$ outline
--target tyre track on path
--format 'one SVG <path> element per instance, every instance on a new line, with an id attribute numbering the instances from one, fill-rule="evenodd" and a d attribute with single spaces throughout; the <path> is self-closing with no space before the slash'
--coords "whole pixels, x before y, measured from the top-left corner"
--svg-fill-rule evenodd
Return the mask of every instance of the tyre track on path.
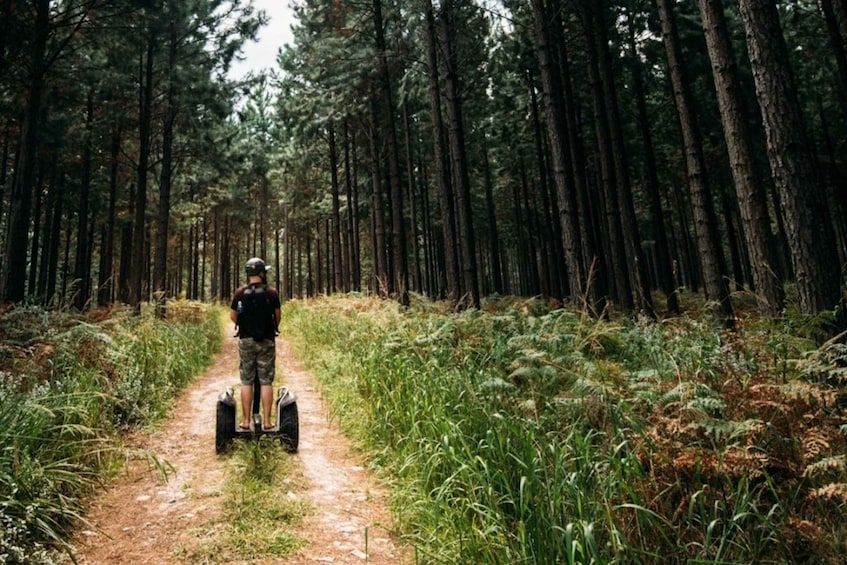
<path id="1" fill-rule="evenodd" d="M 219 533 L 223 501 L 222 490 L 229 469 L 224 457 L 218 457 L 214 450 L 215 404 L 219 392 L 237 383 L 237 341 L 227 337 L 212 366 L 177 399 L 168 426 L 151 433 L 139 433 L 127 440 L 131 446 L 152 453 L 172 466 L 167 482 L 144 461 L 131 461 L 128 468 L 90 502 L 87 518 L 95 527 L 80 530 L 71 542 L 80 564 L 134 563 L 149 564 L 202 562 L 188 557 Z M 306 501 L 312 509 L 293 533 L 309 541 L 307 546 L 291 558 L 264 559 L 252 562 L 300 565 L 319 563 L 350 564 L 354 563 L 391 564 L 408 562 L 392 537 L 385 493 L 362 465 L 349 440 L 328 422 L 328 415 L 313 380 L 293 354 L 286 339 L 277 340 L 277 382 L 288 386 L 297 397 L 301 436 L 293 474 L 301 474 L 305 488 L 288 494 Z"/>

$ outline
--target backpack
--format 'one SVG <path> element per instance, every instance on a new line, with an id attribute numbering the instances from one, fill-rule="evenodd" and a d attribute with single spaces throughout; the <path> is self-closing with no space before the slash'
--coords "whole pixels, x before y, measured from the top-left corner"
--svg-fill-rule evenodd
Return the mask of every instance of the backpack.
<path id="1" fill-rule="evenodd" d="M 238 316 L 239 335 L 250 337 L 257 341 L 261 341 L 269 335 L 273 335 L 273 310 L 270 304 L 266 285 L 252 285 L 245 288 L 242 294 Z"/>

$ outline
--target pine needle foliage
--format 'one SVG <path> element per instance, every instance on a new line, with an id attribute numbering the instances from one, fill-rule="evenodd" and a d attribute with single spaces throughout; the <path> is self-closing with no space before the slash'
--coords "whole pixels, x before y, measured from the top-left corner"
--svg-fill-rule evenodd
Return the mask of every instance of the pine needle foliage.
<path id="1" fill-rule="evenodd" d="M 49 311 L 36 307 L 20 307 L 0 317 L 0 561 L 18 563 L 56 563 L 56 548 L 72 551 L 66 542 L 69 528 L 83 520 L 83 497 L 112 473 L 119 461 L 133 455 L 120 447 L 120 432 L 135 426 L 152 423 L 170 408 L 170 399 L 208 364 L 221 339 L 220 311 L 187 303 L 175 303 L 167 321 L 156 319 L 150 312 L 136 317 L 122 311 L 96 312 L 84 318 L 59 311 Z"/>
<path id="2" fill-rule="evenodd" d="M 403 533 L 422 563 L 766 563 L 839 563 L 847 550 L 847 525 L 843 524 L 847 418 L 837 400 L 843 391 L 833 379 L 818 379 L 821 369 L 838 369 L 839 353 L 823 353 L 818 338 L 795 335 L 796 318 L 780 324 L 755 318 L 741 318 L 734 333 L 720 331 L 711 320 L 689 316 L 659 321 L 643 319 L 595 319 L 567 309 L 552 309 L 540 301 L 498 301 L 485 304 L 482 310 L 453 313 L 420 299 L 405 311 L 393 303 L 352 296 L 290 303 L 284 309 L 283 326 L 319 379 L 336 418 L 370 452 L 373 464 L 394 485 L 396 518 Z"/>

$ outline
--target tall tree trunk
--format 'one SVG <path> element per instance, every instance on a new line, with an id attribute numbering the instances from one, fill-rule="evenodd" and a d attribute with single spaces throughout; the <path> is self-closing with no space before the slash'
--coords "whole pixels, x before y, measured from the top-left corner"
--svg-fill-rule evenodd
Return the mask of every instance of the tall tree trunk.
<path id="1" fill-rule="evenodd" d="M 835 149 L 835 142 L 832 138 L 821 99 L 818 95 L 818 113 L 821 132 L 823 138 L 827 156 L 830 166 L 825 169 L 826 174 L 823 180 L 826 190 L 827 206 L 830 211 L 830 216 L 832 220 L 836 247 L 839 259 L 842 265 L 847 264 L 847 187 L 842 180 L 842 175 Z"/>
<path id="2" fill-rule="evenodd" d="M 770 315 L 776 315 L 782 310 L 784 298 L 767 207 L 765 188 L 759 180 L 760 175 L 756 168 L 751 138 L 745 117 L 746 112 L 741 98 L 736 66 L 727 29 L 722 0 L 698 0 L 712 68 L 722 122 L 736 193 L 741 215 L 743 232 L 750 259 L 753 282 L 764 312 Z"/>
<path id="3" fill-rule="evenodd" d="M 350 267 L 351 277 L 350 288 L 354 291 L 361 291 L 360 238 L 358 186 L 357 148 L 355 137 L 350 138 L 348 121 L 345 119 L 345 168 L 348 209 L 348 217 L 350 221 L 350 235 L 348 239 L 350 247 Z M 353 152 L 351 164 L 351 147 Z"/>
<path id="4" fill-rule="evenodd" d="M 40 244 L 41 230 L 41 214 L 43 199 L 44 171 L 45 165 L 39 165 L 39 173 L 35 184 L 34 199 L 34 207 L 32 222 L 32 232 L 30 258 L 30 265 L 28 281 L 28 288 L 27 292 L 31 295 L 35 293 L 36 282 L 38 273 L 38 252 Z"/>
<path id="5" fill-rule="evenodd" d="M 130 304 L 131 290 L 132 283 L 131 281 L 133 265 L 132 254 L 133 249 L 132 245 L 133 225 L 131 221 L 127 220 L 122 223 L 120 233 L 121 237 L 120 246 L 120 262 L 118 282 L 119 300 L 125 304 Z M 128 196 L 129 207 L 127 216 L 131 218 L 134 217 L 135 195 L 135 188 L 134 183 L 130 185 Z M 212 285 L 215 289 L 216 280 L 213 276 Z M 213 291 L 213 295 L 217 296 Z"/>
<path id="6" fill-rule="evenodd" d="M 376 291 L 379 296 L 387 296 L 389 292 L 389 287 L 386 250 L 385 215 L 383 209 L 384 199 L 382 185 L 382 174 L 379 156 L 378 124 L 376 102 L 371 101 L 371 128 L 370 137 L 371 171 L 373 188 L 372 201 L 372 217 L 374 276 L 376 284 Z"/>
<path id="7" fill-rule="evenodd" d="M 735 290 L 741 290 L 745 285 L 746 280 L 739 235 L 735 227 L 736 221 L 736 206 L 734 206 L 726 187 L 719 186 L 715 188 L 718 191 L 725 225 L 725 244 L 729 252 L 730 262 L 732 273 L 732 281 L 735 285 Z M 732 286 L 729 291 L 733 291 Z"/>
<path id="8" fill-rule="evenodd" d="M 602 23 L 596 13 L 598 8 L 594 0 L 584 0 L 581 4 L 581 13 L 586 43 L 588 74 L 593 104 L 595 131 L 605 218 L 604 224 L 610 257 L 610 277 L 608 277 L 612 298 L 618 301 L 620 307 L 627 311 L 634 309 L 633 290 L 627 258 L 628 254 L 623 231 L 622 211 L 624 206 L 619 177 L 622 171 L 613 141 L 612 132 L 610 101 L 607 95 L 604 74 L 601 59 L 603 55 L 602 36 L 598 31 Z"/>
<path id="9" fill-rule="evenodd" d="M 21 140 L 16 171 L 16 178 L 11 196 L 8 238 L 5 251 L 6 268 L 0 289 L 2 299 L 16 302 L 24 299 L 27 276 L 27 256 L 32 198 L 34 190 L 36 151 L 44 81 L 46 48 L 49 30 L 50 0 L 34 0 L 36 15 L 30 52 L 30 71 L 24 116 L 21 128 Z"/>
<path id="10" fill-rule="evenodd" d="M 493 193 L 493 184 L 490 169 L 490 165 L 487 148 L 483 148 L 483 170 L 487 216 L 488 220 L 488 235 L 489 251 L 491 270 L 491 283 L 493 292 L 500 294 L 504 294 L 504 289 L 502 268 L 500 256 L 501 254 L 497 218 Z"/>
<path id="11" fill-rule="evenodd" d="M 542 248 L 543 269 L 546 289 L 545 295 L 560 298 L 564 298 L 559 291 L 558 284 L 554 284 L 553 273 L 556 269 L 555 265 L 562 262 L 559 258 L 565 255 L 559 238 L 558 247 L 555 240 L 552 236 L 554 231 L 553 224 L 554 222 L 550 213 L 550 207 L 548 185 L 549 178 L 544 145 L 542 141 L 542 132 L 537 95 L 530 75 L 529 79 L 530 101 L 530 112 L 532 117 L 533 131 L 533 140 L 538 168 L 539 192 L 541 199 L 541 214 L 543 218 L 541 229 L 539 230 Z M 554 250 L 562 252 L 557 255 Z"/>
<path id="12" fill-rule="evenodd" d="M 597 63 L 601 88 L 606 105 L 612 156 L 620 208 L 618 212 L 621 220 L 621 227 L 630 284 L 634 306 L 651 317 L 655 315 L 641 242 L 640 232 L 634 206 L 628 159 L 626 152 L 622 122 L 620 114 L 617 90 L 614 79 L 615 74 L 611 64 L 611 58 L 607 28 L 607 11 L 604 0 L 594 0 L 593 18 L 596 32 Z"/>
<path id="13" fill-rule="evenodd" d="M 445 137 L 442 116 L 435 28 L 435 21 L 431 0 L 423 0 L 425 15 L 424 33 L 427 55 L 428 85 L 428 96 L 430 105 L 435 173 L 435 180 L 438 187 L 443 239 L 444 265 L 446 284 L 447 299 L 454 303 L 459 299 L 460 282 L 458 248 L 457 236 L 454 227 L 456 223 L 452 182 L 444 142 Z"/>
<path id="14" fill-rule="evenodd" d="M 832 0 L 820 0 L 821 9 L 823 13 L 829 37 L 829 45 L 835 59 L 838 73 L 838 99 L 842 114 L 842 117 L 847 118 L 847 55 L 844 44 L 845 38 L 841 35 L 838 19 L 836 15 Z"/>
<path id="15" fill-rule="evenodd" d="M 570 186 L 567 168 L 568 152 L 566 120 L 564 106 L 560 96 L 562 80 L 555 62 L 551 40 L 551 31 L 548 25 L 550 15 L 543 0 L 532 0 L 536 53 L 539 63 L 544 95 L 544 107 L 551 157 L 551 166 L 557 191 L 564 250 L 568 273 L 568 286 L 572 294 L 571 298 L 579 303 L 583 303 L 587 289 L 586 270 L 581 251 L 583 245 L 578 218 L 577 195 L 574 187 Z"/>
<path id="16" fill-rule="evenodd" d="M 459 233 L 460 264 L 462 271 L 462 294 L 458 304 L 459 308 L 469 307 L 479 309 L 480 303 L 479 284 L 475 250 L 476 246 L 471 201 L 471 195 L 463 118 L 460 78 L 458 72 L 455 42 L 454 0 L 448 0 L 442 7 L 439 30 L 444 52 L 447 129 L 456 200 L 456 216 Z"/>
<path id="17" fill-rule="evenodd" d="M 524 214 L 520 195 L 523 185 L 527 183 L 525 166 L 522 159 L 518 158 L 518 168 L 520 184 L 512 182 L 512 192 L 514 223 L 516 227 L 517 249 L 516 267 L 517 271 L 517 295 L 525 296 L 530 294 L 530 265 L 531 261 L 528 229 L 524 220 Z"/>
<path id="18" fill-rule="evenodd" d="M 88 232 L 91 185 L 91 181 L 93 130 L 94 94 L 93 90 L 89 90 L 87 98 L 86 115 L 85 140 L 83 146 L 80 191 L 80 206 L 78 212 L 77 239 L 76 244 L 74 277 L 79 284 L 75 298 L 75 307 L 81 312 L 88 302 L 90 291 L 90 270 L 91 258 L 88 252 L 89 245 Z"/>
<path id="19" fill-rule="evenodd" d="M 399 167 L 398 146 L 393 103 L 385 39 L 381 0 L 373 0 L 379 86 L 386 137 L 391 207 L 393 274 L 394 288 L 400 303 L 405 306 L 409 305 L 408 284 L 408 262 L 407 258 L 405 224 L 403 217 L 403 201 Z"/>
<path id="20" fill-rule="evenodd" d="M 800 312 L 811 314 L 833 308 L 839 300 L 839 276 L 837 263 L 831 259 L 835 257 L 831 226 L 826 212 L 822 191 L 810 151 L 811 145 L 805 127 L 776 5 L 771 0 L 739 0 L 739 7 L 745 32 L 747 46 L 766 136 L 767 151 L 773 179 L 779 194 L 780 207 L 784 221 L 799 298 Z"/>
<path id="21" fill-rule="evenodd" d="M 3 145 L 2 156 L 0 156 L 0 234 L 6 234 L 5 228 L 6 224 L 5 220 L 6 216 L 5 197 L 8 174 L 9 150 L 9 127 L 7 126 L 3 136 Z M 0 291 L 2 288 L 2 282 L 5 270 L 4 265 L 5 261 L 1 260 L 4 256 L 0 254 Z"/>
<path id="22" fill-rule="evenodd" d="M 565 116 L 567 154 L 571 157 L 570 162 L 566 161 L 567 178 L 573 186 L 575 214 L 581 245 L 578 251 L 583 262 L 583 273 L 586 278 L 585 292 L 589 297 L 594 310 L 599 313 L 604 311 L 608 293 L 608 287 L 604 279 L 609 269 L 604 253 L 598 252 L 602 245 L 601 225 L 597 191 L 590 187 L 583 164 L 587 162 L 584 141 L 581 134 L 582 126 L 578 112 L 578 99 L 574 92 L 568 47 L 562 24 L 562 9 L 560 0 L 552 0 L 553 25 L 551 31 L 555 47 L 557 73 L 560 79 L 562 91 L 562 103 Z M 565 225 L 560 223 L 563 231 Z M 560 217 L 563 212 L 559 209 Z"/>
<path id="23" fill-rule="evenodd" d="M 117 201 L 117 192 L 119 165 L 119 157 L 121 145 L 122 125 L 119 121 L 113 131 L 110 155 L 109 196 L 107 222 L 101 244 L 101 262 L 99 272 L 99 281 L 98 304 L 104 307 L 114 299 L 113 259 L 115 234 L 115 221 Z"/>
<path id="24" fill-rule="evenodd" d="M 331 123 L 329 131 L 330 161 L 332 204 L 332 224 L 331 242 L 332 248 L 334 276 L 332 280 L 332 292 L 347 291 L 343 275 L 343 270 L 341 236 L 342 224 L 340 210 L 340 201 L 338 173 L 337 141 L 335 129 L 335 125 Z"/>
<path id="25" fill-rule="evenodd" d="M 409 118 L 408 101 L 404 99 L 403 110 L 404 131 L 406 155 L 407 197 L 409 202 L 410 222 L 410 234 L 412 259 L 411 272 L 413 288 L 418 293 L 422 293 L 422 286 L 420 262 L 420 236 L 416 192 L 416 177 L 414 169 L 414 153 L 412 145 L 412 133 L 411 122 Z"/>
<path id="26" fill-rule="evenodd" d="M 173 151 L 174 127 L 178 109 L 175 72 L 178 41 L 175 22 L 171 21 L 169 25 L 168 76 L 165 114 L 163 121 L 162 153 L 158 212 L 153 274 L 153 287 L 158 305 L 157 312 L 159 316 L 165 317 L 167 290 L 168 254 L 170 231 L 171 196 L 173 169 Z"/>
<path id="27" fill-rule="evenodd" d="M 542 287 L 541 282 L 543 277 L 540 271 L 539 256 L 536 242 L 539 231 L 535 224 L 534 215 L 534 210 L 530 203 L 530 182 L 525 168 L 522 162 L 522 169 L 520 191 L 520 197 L 524 214 L 521 220 L 521 225 L 525 226 L 527 236 L 526 240 L 528 247 L 527 253 L 528 279 L 529 294 L 533 296 L 541 294 L 547 297 L 548 293 L 548 289 Z"/>
<path id="28" fill-rule="evenodd" d="M 58 180 L 56 183 L 56 202 L 53 211 L 52 225 L 50 229 L 50 255 L 48 259 L 47 284 L 44 292 L 45 302 L 52 303 L 56 293 L 56 286 L 59 276 L 59 248 L 62 242 L 62 214 L 64 210 L 65 192 L 65 173 L 60 171 Z"/>
<path id="29" fill-rule="evenodd" d="M 59 175 L 58 167 L 54 160 L 51 166 L 51 171 L 43 222 L 45 235 L 42 239 L 37 282 L 34 292 L 46 303 L 48 302 L 50 297 L 47 296 L 47 287 L 48 275 L 50 268 L 50 253 L 54 235 L 52 229 L 54 218 L 55 209 L 62 206 L 57 196 Z"/>
<path id="30" fill-rule="evenodd" d="M 680 309 L 677 291 L 674 283 L 669 240 L 665 224 L 665 216 L 662 210 L 658 169 L 648 113 L 641 64 L 636 52 L 635 38 L 636 30 L 631 9 L 628 13 L 628 45 L 633 88 L 637 110 L 637 118 L 644 154 L 645 179 L 653 239 L 655 240 L 656 268 L 659 287 L 665 295 L 668 312 L 672 314 L 678 314 Z"/>
<path id="31" fill-rule="evenodd" d="M 139 126 L 139 152 L 136 193 L 135 194 L 131 260 L 130 267 L 129 303 L 139 311 L 143 299 L 142 292 L 144 275 L 148 266 L 144 260 L 145 256 L 147 186 L 151 139 L 153 88 L 153 70 L 154 41 L 153 32 L 149 30 L 144 70 L 140 73 Z"/>
<path id="32" fill-rule="evenodd" d="M 670 0 L 656 0 L 662 27 L 662 37 L 667 57 L 675 104 L 678 114 L 685 151 L 685 161 L 693 213 L 696 238 L 706 299 L 717 303 L 717 314 L 727 326 L 733 325 L 733 310 L 726 278 L 726 263 L 720 248 L 717 221 L 711 194 L 709 190 L 700 132 L 695 119 L 693 102 L 686 76 L 675 20 Z"/>

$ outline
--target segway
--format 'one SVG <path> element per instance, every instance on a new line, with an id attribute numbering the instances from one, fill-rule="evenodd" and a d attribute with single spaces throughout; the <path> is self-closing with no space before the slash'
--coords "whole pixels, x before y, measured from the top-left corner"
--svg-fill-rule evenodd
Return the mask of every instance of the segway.
<path id="1" fill-rule="evenodd" d="M 217 400 L 215 448 L 218 454 L 225 452 L 231 446 L 233 439 L 251 439 L 257 441 L 264 435 L 276 436 L 285 450 L 290 453 L 294 453 L 298 450 L 299 438 L 299 420 L 296 402 L 296 396 L 285 386 L 279 387 L 276 403 L 277 411 L 277 422 L 273 429 L 268 430 L 263 429 L 260 407 L 261 385 L 257 373 L 254 377 L 253 384 L 253 395 L 251 429 L 245 430 L 236 427 L 236 401 L 234 397 L 232 388 L 228 388 L 220 394 Z"/>

